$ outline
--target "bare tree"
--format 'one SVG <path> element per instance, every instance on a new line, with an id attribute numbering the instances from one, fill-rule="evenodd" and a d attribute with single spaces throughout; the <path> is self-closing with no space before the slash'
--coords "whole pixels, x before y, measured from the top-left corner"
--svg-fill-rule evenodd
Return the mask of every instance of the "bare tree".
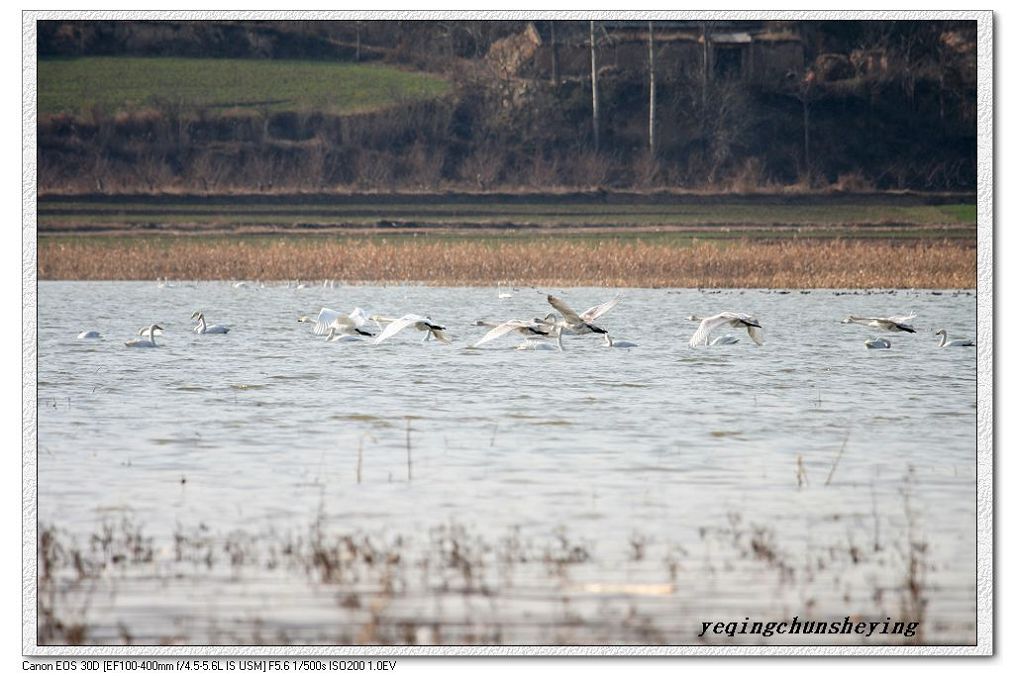
<path id="1" fill-rule="evenodd" d="M 649 124 L 648 132 L 649 142 L 649 151 L 651 156 L 655 157 L 655 128 L 656 106 L 656 80 L 655 65 L 653 24 L 650 20 L 648 24 L 649 34 Z"/>

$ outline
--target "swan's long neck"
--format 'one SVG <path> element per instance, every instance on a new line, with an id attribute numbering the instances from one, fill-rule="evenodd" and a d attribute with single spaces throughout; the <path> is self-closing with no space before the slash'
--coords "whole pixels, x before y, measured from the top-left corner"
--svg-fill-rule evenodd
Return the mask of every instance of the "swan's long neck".
<path id="1" fill-rule="evenodd" d="M 155 335 L 154 331 L 156 325 L 151 325 L 148 329 L 149 339 L 154 347 L 155 343 Z"/>
<path id="2" fill-rule="evenodd" d="M 609 333 L 605 333 L 604 335 L 605 343 L 606 345 L 611 347 L 613 346 L 613 342 L 612 338 Z"/>
<path id="3" fill-rule="evenodd" d="M 942 329 L 941 332 L 941 336 L 940 340 L 939 347 L 943 347 L 946 344 L 947 340 L 947 335 L 946 331 Z"/>
<path id="4" fill-rule="evenodd" d="M 203 314 L 198 316 L 198 320 L 200 327 L 200 332 L 204 333 L 207 329 L 207 325 Z"/>
<path id="5" fill-rule="evenodd" d="M 558 326 L 556 332 L 556 343 L 559 351 L 564 351 L 562 339 L 563 331 L 563 327 Z"/>

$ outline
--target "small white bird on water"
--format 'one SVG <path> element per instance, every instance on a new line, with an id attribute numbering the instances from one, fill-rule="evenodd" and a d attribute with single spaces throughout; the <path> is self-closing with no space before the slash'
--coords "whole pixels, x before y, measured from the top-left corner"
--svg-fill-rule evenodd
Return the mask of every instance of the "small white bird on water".
<path id="1" fill-rule="evenodd" d="M 138 348 L 151 348 L 158 347 L 155 341 L 155 335 L 157 331 L 161 331 L 163 328 L 156 324 L 151 324 L 145 331 L 149 338 L 139 338 L 124 342 L 127 347 Z"/>
<path id="2" fill-rule="evenodd" d="M 888 339 L 881 337 L 876 338 L 871 338 L 866 340 L 864 344 L 867 349 L 891 349 L 891 343 Z"/>
<path id="3" fill-rule="evenodd" d="M 84 339 L 97 339 L 101 338 L 100 332 L 95 330 L 89 330 L 81 332 L 77 335 L 77 339 L 81 340 Z"/>
<path id="4" fill-rule="evenodd" d="M 428 317 L 415 314 L 407 314 L 399 318 L 391 321 L 382 332 L 374 341 L 375 345 L 381 343 L 409 326 L 413 326 L 417 330 L 426 332 L 422 342 L 426 342 L 432 337 L 443 343 L 447 344 L 451 342 L 445 333 L 446 327 L 435 323 Z"/>
<path id="5" fill-rule="evenodd" d="M 194 328 L 194 331 L 199 334 L 224 334 L 228 333 L 230 329 L 228 327 L 221 325 L 208 325 L 202 312 L 197 311 L 192 314 L 191 320 L 197 320 L 197 324 Z"/>
<path id="6" fill-rule="evenodd" d="M 711 345 L 710 338 L 712 333 L 720 327 L 727 325 L 733 328 L 746 328 L 749 336 L 758 346 L 763 344 L 760 324 L 755 317 L 747 314 L 730 312 L 723 312 L 714 316 L 702 318 L 698 328 L 689 341 L 689 346 L 694 347 Z"/>
<path id="7" fill-rule="evenodd" d="M 864 325 L 883 330 L 898 332 L 916 333 L 915 329 L 909 322 L 917 315 L 912 314 L 903 316 L 877 317 L 861 317 L 850 315 L 843 319 L 841 323 L 852 323 Z"/>
<path id="8" fill-rule="evenodd" d="M 951 340 L 948 340 L 946 329 L 939 329 L 934 335 L 940 335 L 941 337 L 938 347 L 975 347 L 975 344 L 972 340 L 964 338 L 955 338 Z"/>
<path id="9" fill-rule="evenodd" d="M 630 348 L 637 347 L 639 344 L 626 340 L 617 340 L 616 342 L 608 332 L 604 334 L 604 346 L 612 348 Z"/>

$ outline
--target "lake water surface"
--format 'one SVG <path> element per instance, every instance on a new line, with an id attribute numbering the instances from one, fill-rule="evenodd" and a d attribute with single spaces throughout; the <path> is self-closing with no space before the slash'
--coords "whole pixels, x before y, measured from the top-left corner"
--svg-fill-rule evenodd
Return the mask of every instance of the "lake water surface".
<path id="1" fill-rule="evenodd" d="M 196 283 L 39 283 L 38 508 L 40 527 L 54 529 L 64 547 L 48 597 L 52 614 L 84 628 L 84 641 L 152 643 L 825 643 L 975 643 L 976 350 L 937 348 L 936 328 L 975 339 L 975 298 L 970 292 L 778 292 L 765 290 L 623 289 L 620 304 L 598 322 L 637 349 L 605 349 L 597 336 L 566 336 L 563 351 L 516 351 L 514 337 L 466 350 L 485 331 L 471 322 L 541 316 L 551 309 L 534 289 L 517 289 L 501 300 L 495 288 L 269 286 Z M 295 318 L 326 307 L 348 311 L 357 306 L 388 315 L 418 312 L 447 325 L 454 344 L 423 343 L 411 328 L 381 345 L 325 342 Z M 919 620 L 917 637 L 700 635 L 701 622 L 791 619 Z M 727 310 L 753 313 L 765 328 L 766 344 L 758 348 L 739 330 L 736 345 L 694 349 L 686 345 L 696 326 L 685 317 Z M 847 314 L 889 315 L 916 312 L 916 335 L 888 334 L 838 322 Z M 608 289 L 549 289 L 580 311 L 616 295 Z M 165 328 L 158 350 L 127 349 L 123 342 L 153 321 Z M 195 335 L 188 317 L 196 310 L 233 329 L 226 335 Z M 866 350 L 863 340 L 887 334 L 892 350 Z M 75 340 L 86 328 L 101 331 L 101 341 Z M 75 547 L 92 563 L 90 569 L 66 554 Z"/>

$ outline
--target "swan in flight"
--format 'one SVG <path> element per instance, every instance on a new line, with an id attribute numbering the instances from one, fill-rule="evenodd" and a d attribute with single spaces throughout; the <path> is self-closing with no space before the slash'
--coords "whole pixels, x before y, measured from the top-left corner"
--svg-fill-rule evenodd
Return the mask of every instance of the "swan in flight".
<path id="1" fill-rule="evenodd" d="M 197 324 L 194 328 L 194 331 L 199 334 L 224 334 L 228 333 L 230 329 L 228 327 L 221 325 L 208 325 L 202 312 L 197 311 L 192 314 L 191 320 L 197 320 Z"/>
<path id="2" fill-rule="evenodd" d="M 500 324 L 481 321 L 476 322 L 476 325 L 494 327 L 470 347 L 474 348 L 508 334 L 514 332 L 529 338 L 541 338 L 550 337 L 553 331 L 553 326 L 548 326 L 545 320 L 509 320 Z"/>
<path id="3" fill-rule="evenodd" d="M 708 346 L 727 345 L 735 344 L 739 342 L 739 338 L 738 338 L 732 334 L 725 334 L 711 339 L 707 343 Z M 701 322 L 704 318 L 696 314 L 692 314 L 687 317 L 688 320 L 694 322 Z"/>
<path id="4" fill-rule="evenodd" d="M 564 350 L 562 339 L 564 331 L 563 325 L 559 324 L 551 328 L 547 338 L 553 337 L 553 343 L 543 339 L 538 335 L 528 337 L 520 344 L 516 346 L 515 350 L 553 350 L 563 352 Z"/>
<path id="5" fill-rule="evenodd" d="M 77 339 L 97 339 L 101 338 L 100 332 L 95 330 L 89 330 L 81 332 L 77 335 Z"/>
<path id="6" fill-rule="evenodd" d="M 155 340 L 155 334 L 163 329 L 156 324 L 152 324 L 143 331 L 150 337 L 133 339 L 125 342 L 126 347 L 143 348 L 152 348 L 157 347 Z"/>
<path id="7" fill-rule="evenodd" d="M 917 315 L 912 314 L 903 316 L 877 317 L 861 317 L 850 315 L 843 319 L 841 323 L 855 323 L 889 331 L 915 333 L 915 329 L 909 322 Z"/>
<path id="8" fill-rule="evenodd" d="M 601 304 L 591 307 L 579 315 L 565 303 L 553 295 L 547 295 L 547 302 L 563 316 L 564 330 L 571 334 L 578 335 L 593 333 L 605 334 L 606 330 L 592 323 L 596 319 L 602 316 L 616 305 L 621 300 L 619 296 Z"/>
<path id="9" fill-rule="evenodd" d="M 329 342 L 358 342 L 364 340 L 361 335 L 345 333 L 341 333 L 335 326 L 331 326 L 325 340 Z M 364 333 L 363 335 L 371 336 L 374 334 Z"/>
<path id="10" fill-rule="evenodd" d="M 762 335 L 760 329 L 762 328 L 755 317 L 743 313 L 723 312 L 714 316 L 702 318 L 698 328 L 689 341 L 689 346 L 694 347 L 713 344 L 709 339 L 712 333 L 722 326 L 727 325 L 733 328 L 746 328 L 749 335 L 758 346 L 763 344 Z M 714 344 L 726 344 L 717 342 Z"/>
<path id="11" fill-rule="evenodd" d="M 373 336 L 373 333 L 362 328 L 367 323 L 368 319 L 366 312 L 357 306 L 349 313 L 340 312 L 326 308 L 322 308 L 315 321 L 313 331 L 315 335 L 327 335 L 332 328 L 339 334 L 353 336 Z M 310 321 L 305 316 L 302 320 Z"/>
<path id="12" fill-rule="evenodd" d="M 637 347 L 637 343 L 625 340 L 614 341 L 608 332 L 604 334 L 604 346 L 612 348 L 628 348 Z"/>
<path id="13" fill-rule="evenodd" d="M 867 349 L 887 349 L 891 348 L 891 344 L 889 340 L 885 338 L 880 337 L 876 338 L 871 338 L 865 341 L 864 344 Z"/>
<path id="14" fill-rule="evenodd" d="M 972 340 L 964 338 L 955 338 L 948 341 L 946 329 L 940 329 L 933 335 L 940 335 L 941 337 L 938 347 L 964 347 L 975 346 L 975 344 Z"/>
<path id="15" fill-rule="evenodd" d="M 446 344 L 451 342 L 445 333 L 446 327 L 433 323 L 430 318 L 415 314 L 408 314 L 389 322 L 381 333 L 374 339 L 374 345 L 379 344 L 409 326 L 413 326 L 417 330 L 426 332 L 422 342 L 428 341 L 432 337 Z"/>

